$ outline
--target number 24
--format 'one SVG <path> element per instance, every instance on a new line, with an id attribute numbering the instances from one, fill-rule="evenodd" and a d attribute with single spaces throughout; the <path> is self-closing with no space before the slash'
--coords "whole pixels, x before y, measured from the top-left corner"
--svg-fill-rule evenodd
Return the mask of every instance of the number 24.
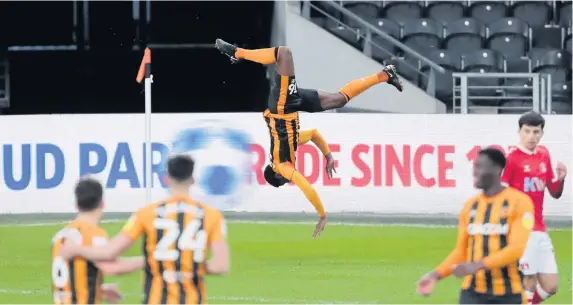
<path id="1" fill-rule="evenodd" d="M 164 230 L 164 235 L 157 243 L 154 253 L 154 258 L 159 261 L 173 261 L 179 258 L 180 254 L 180 251 L 193 251 L 193 261 L 199 263 L 204 260 L 204 253 L 207 243 L 207 233 L 203 230 L 198 230 L 201 225 L 201 221 L 196 219 L 189 223 L 182 231 L 178 223 L 173 220 L 160 218 L 162 219 L 155 219 L 154 224 L 155 229 Z M 170 249 L 176 241 L 178 243 L 174 249 Z"/>

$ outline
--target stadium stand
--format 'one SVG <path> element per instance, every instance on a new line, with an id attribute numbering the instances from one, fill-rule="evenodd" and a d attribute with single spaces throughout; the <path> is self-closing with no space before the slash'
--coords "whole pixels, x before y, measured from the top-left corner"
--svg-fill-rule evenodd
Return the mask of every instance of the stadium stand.
<path id="1" fill-rule="evenodd" d="M 534 95 L 543 96 L 542 112 L 560 114 L 571 114 L 571 59 L 572 9 L 570 1 L 324 1 L 302 1 L 304 16 L 379 62 L 396 64 L 399 74 L 428 92 L 430 79 L 433 94 L 447 105 L 450 111 L 463 112 L 461 103 L 468 103 L 469 112 L 486 113 L 520 113 L 533 107 Z M 412 55 L 414 51 L 445 69 L 446 73 L 429 73 L 433 70 L 427 63 Z M 384 35 L 380 35 L 380 31 L 397 40 L 407 48 L 401 47 Z M 460 91 L 462 86 L 468 86 L 465 94 Z M 471 73 L 463 75 L 456 72 Z"/>

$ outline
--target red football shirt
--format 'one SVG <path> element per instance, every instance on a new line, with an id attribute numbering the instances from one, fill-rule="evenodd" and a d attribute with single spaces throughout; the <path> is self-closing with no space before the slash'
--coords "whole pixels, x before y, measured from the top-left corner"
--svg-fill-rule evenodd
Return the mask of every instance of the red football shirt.
<path id="1" fill-rule="evenodd" d="M 546 231 L 546 227 L 543 217 L 543 205 L 546 186 L 552 183 L 555 177 L 552 166 L 549 153 L 544 147 L 538 147 L 535 152 L 531 152 L 523 148 L 519 147 L 508 154 L 506 166 L 502 176 L 502 182 L 529 195 L 533 202 L 534 206 L 534 231 Z"/>

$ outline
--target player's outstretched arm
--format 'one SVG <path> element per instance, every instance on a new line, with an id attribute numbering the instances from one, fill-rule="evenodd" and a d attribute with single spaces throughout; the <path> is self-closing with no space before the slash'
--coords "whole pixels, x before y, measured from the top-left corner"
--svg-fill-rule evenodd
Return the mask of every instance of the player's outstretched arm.
<path id="1" fill-rule="evenodd" d="M 436 267 L 435 271 L 437 276 L 442 279 L 452 274 L 455 265 L 465 262 L 467 257 L 468 240 L 467 227 L 467 217 L 466 213 L 467 209 L 465 207 L 459 217 L 458 234 L 457 240 L 455 248 L 446 258 L 441 264 Z"/>
<path id="2" fill-rule="evenodd" d="M 60 252 L 63 257 L 69 258 L 78 256 L 91 261 L 114 261 L 133 244 L 133 240 L 125 234 L 120 233 L 107 244 L 102 246 L 88 247 L 78 245 L 67 241 L 62 247 Z"/>
<path id="3" fill-rule="evenodd" d="M 468 237 L 466 229 L 467 225 L 466 221 L 467 217 L 467 209 L 465 206 L 459 217 L 459 221 L 458 236 L 455 249 L 451 252 L 445 260 L 432 271 L 422 277 L 417 283 L 416 292 L 424 296 L 428 296 L 432 293 L 437 281 L 448 276 L 453 272 L 455 265 L 459 264 L 465 261 L 466 257 Z"/>
<path id="4" fill-rule="evenodd" d="M 299 131 L 298 142 L 299 145 L 305 144 L 310 141 L 312 141 L 321 151 L 325 156 L 330 153 L 330 149 L 327 142 L 326 141 L 323 137 L 318 131 L 317 129 L 308 129 L 310 130 L 305 130 Z"/>
<path id="5" fill-rule="evenodd" d="M 145 261 L 143 257 L 130 257 L 126 258 L 120 258 L 115 261 L 107 262 L 106 261 L 100 262 L 95 262 L 96 267 L 100 270 L 106 275 L 121 275 L 134 272 L 141 269 L 145 266 Z"/>
<path id="6" fill-rule="evenodd" d="M 322 153 L 327 159 L 326 171 L 329 178 L 332 178 L 334 173 L 336 172 L 335 167 L 335 162 L 331 152 L 328 144 L 321 134 L 319 133 L 317 129 L 312 129 L 308 130 L 304 130 L 299 132 L 298 140 L 298 144 L 302 145 L 307 143 L 307 142 L 311 141 L 320 149 Z"/>
<path id="7" fill-rule="evenodd" d="M 518 261 L 523 254 L 524 253 L 529 236 L 534 223 L 533 216 L 533 204 L 529 196 L 523 195 L 516 207 L 516 211 L 511 223 L 508 235 L 508 244 L 505 248 L 486 257 L 482 261 L 483 267 L 489 269 L 501 267 Z"/>

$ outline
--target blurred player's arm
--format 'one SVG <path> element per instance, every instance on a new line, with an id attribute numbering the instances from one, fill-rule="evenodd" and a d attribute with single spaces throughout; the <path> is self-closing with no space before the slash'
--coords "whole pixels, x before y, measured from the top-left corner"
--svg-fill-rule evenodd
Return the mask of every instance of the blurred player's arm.
<path id="1" fill-rule="evenodd" d="M 481 263 L 485 269 L 489 269 L 501 267 L 518 261 L 523 254 L 532 228 L 534 223 L 533 214 L 533 204 L 529 196 L 526 195 L 519 199 L 520 201 L 516 206 L 516 210 L 511 222 L 508 234 L 508 245 L 503 249 L 484 258 Z"/>
<path id="2" fill-rule="evenodd" d="M 120 275 L 130 273 L 144 268 L 145 262 L 144 257 L 128 257 L 126 258 L 119 258 L 114 261 L 103 261 L 95 262 L 96 267 L 100 270 L 106 275 Z"/>
<path id="3" fill-rule="evenodd" d="M 209 230 L 208 235 L 208 241 L 211 257 L 206 263 L 206 270 L 208 274 L 215 275 L 220 275 L 228 273 L 230 269 L 230 253 L 228 243 L 226 239 L 227 231 L 226 223 L 222 214 L 217 211 L 216 221 L 213 224 Z"/>
<path id="4" fill-rule="evenodd" d="M 565 184 L 564 175 L 562 179 L 560 179 L 554 175 L 556 174 L 555 173 L 552 166 L 550 158 L 548 158 L 549 162 L 546 181 L 547 181 L 547 188 L 550 194 L 553 198 L 558 199 L 562 196 L 564 189 Z M 564 167 L 564 165 L 562 164 L 558 164 L 558 171 L 561 170 L 566 170 L 559 167 Z"/>
<path id="5" fill-rule="evenodd" d="M 72 250 L 72 256 L 80 256 L 91 261 L 114 261 L 136 241 L 143 232 L 144 228 L 142 220 L 138 212 L 130 218 L 123 228 L 122 231 L 106 244 L 102 246 L 90 247 L 77 247 Z"/>
<path id="6" fill-rule="evenodd" d="M 323 137 L 318 131 L 317 129 L 312 129 L 308 130 L 305 130 L 299 131 L 298 142 L 299 145 L 305 144 L 310 141 L 312 141 L 320 150 L 324 156 L 326 156 L 330 154 L 330 149 L 327 142 L 326 141 Z"/>
<path id="7" fill-rule="evenodd" d="M 119 258 L 115 260 L 111 261 L 95 261 L 94 263 L 98 269 L 106 275 L 119 275 L 133 272 L 143 268 L 145 264 L 144 257 L 129 257 L 127 258 Z M 91 246 L 106 246 L 109 242 L 109 238 L 106 236 L 97 236 L 92 239 Z"/>
<path id="8" fill-rule="evenodd" d="M 325 217 L 325 213 L 323 205 L 320 198 L 315 190 L 308 180 L 289 163 L 281 163 L 276 166 L 279 173 L 284 177 L 295 183 L 300 190 L 304 193 L 306 197 L 311 203 L 314 206 L 320 217 Z"/>
<path id="9" fill-rule="evenodd" d="M 453 269 L 455 265 L 465 262 L 467 259 L 468 237 L 467 231 L 468 205 L 467 203 L 459 216 L 458 227 L 458 235 L 456 245 L 454 249 L 446 258 L 442 263 L 437 266 L 434 272 L 434 276 L 439 279 L 443 279 L 452 274 Z"/>

